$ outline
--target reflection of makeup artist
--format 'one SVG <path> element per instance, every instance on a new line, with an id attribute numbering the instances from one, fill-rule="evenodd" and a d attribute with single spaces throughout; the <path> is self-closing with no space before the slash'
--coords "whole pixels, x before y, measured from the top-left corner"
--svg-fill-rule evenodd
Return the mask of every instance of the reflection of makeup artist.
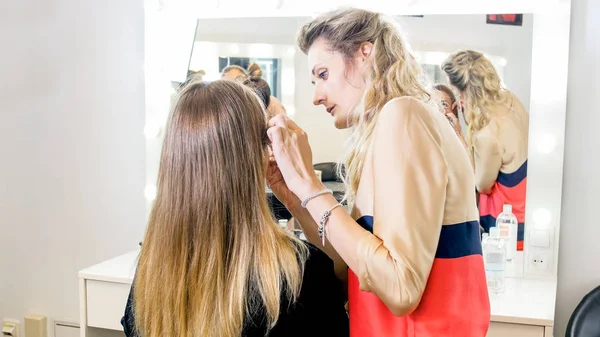
<path id="1" fill-rule="evenodd" d="M 492 64 L 482 53 L 470 50 L 454 53 L 441 66 L 448 76 L 451 84 L 457 88 L 466 104 L 464 115 L 468 127 L 467 142 L 474 164 L 477 190 L 480 194 L 479 204 L 481 225 L 488 231 L 495 223 L 497 216 L 501 213 L 504 204 L 512 204 L 512 209 L 519 222 L 519 227 L 517 248 L 522 251 L 523 243 L 527 172 L 528 136 L 529 121 L 527 112 L 517 97 L 503 86 L 499 77 Z"/>

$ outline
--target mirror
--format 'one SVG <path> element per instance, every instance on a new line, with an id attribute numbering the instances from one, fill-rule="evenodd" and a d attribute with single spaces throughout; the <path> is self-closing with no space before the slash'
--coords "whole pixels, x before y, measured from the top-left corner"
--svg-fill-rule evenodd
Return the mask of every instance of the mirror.
<path id="1" fill-rule="evenodd" d="M 423 69 L 424 78 L 431 88 L 436 84 L 446 84 L 459 102 L 457 128 L 466 140 L 469 130 L 463 113 L 468 107 L 468 98 L 452 83 L 442 64 L 455 51 L 467 49 L 482 52 L 504 85 L 522 106 L 530 123 L 528 127 L 522 125 L 518 136 L 510 137 L 526 154 L 514 160 L 511 167 L 499 167 L 493 181 L 499 180 L 500 173 L 511 175 L 523 168 L 515 186 L 520 184 L 526 195 L 526 209 L 518 209 L 516 201 L 511 201 L 521 227 L 524 248 L 507 267 L 506 292 L 500 296 L 490 296 L 491 322 L 488 336 L 524 335 L 551 336 L 554 323 L 554 310 L 561 212 L 564 130 L 568 60 L 570 1 L 546 2 L 530 0 L 495 2 L 462 1 L 448 2 L 437 0 L 392 3 L 374 2 L 368 8 L 381 13 L 412 15 L 395 16 Z M 147 197 L 150 205 L 154 194 L 163 125 L 167 117 L 168 93 L 174 94 L 180 84 L 178 80 L 167 77 L 163 70 L 176 52 L 189 55 L 189 61 L 183 69 L 189 73 L 196 72 L 207 80 L 219 79 L 226 66 L 238 65 L 243 68 L 255 62 L 259 65 L 275 99 L 285 108 L 286 113 L 308 132 L 316 170 L 320 171 L 324 182 L 340 184 L 331 172 L 331 164 L 338 160 L 350 135 L 349 130 L 336 130 L 329 114 L 312 104 L 313 89 L 308 71 L 308 59 L 295 47 L 295 38 L 299 28 L 316 12 L 349 3 L 345 1 L 328 1 L 316 3 L 279 1 L 277 6 L 263 5 L 251 10 L 232 0 L 221 1 L 213 8 L 186 7 L 184 2 L 166 0 L 169 5 L 180 6 L 179 10 L 156 7 L 154 14 L 177 21 L 189 20 L 184 25 L 194 27 L 193 48 L 177 51 L 165 47 L 169 41 L 190 34 L 173 32 L 170 27 L 182 26 L 183 22 L 170 25 L 147 14 L 146 26 L 154 30 L 146 34 L 147 108 L 146 122 L 147 152 Z M 488 211 L 492 225 L 504 201 L 494 203 L 496 215 Z M 279 218 L 289 218 L 284 209 L 274 211 Z M 443 96 L 441 92 L 431 91 L 437 101 Z M 509 128 L 506 133 L 516 135 L 518 130 Z M 343 185 L 339 185 L 338 198 L 343 192 Z M 527 13 L 494 15 L 485 13 Z"/>
<path id="2" fill-rule="evenodd" d="M 523 245 L 525 230 L 525 201 L 526 195 L 532 47 L 533 14 L 497 15 L 422 15 L 393 17 L 398 21 L 423 69 L 425 79 L 434 99 L 440 104 L 440 112 L 449 115 L 449 124 L 456 124 L 456 130 L 473 160 L 478 188 L 481 225 L 486 232 L 494 226 L 505 204 L 509 204 L 518 223 L 514 228 L 518 228 L 515 251 L 507 265 L 507 275 L 517 277 L 523 276 Z M 268 83 L 271 93 L 285 108 L 286 114 L 308 132 L 313 152 L 315 168 L 325 172 L 324 182 L 342 198 L 344 185 L 333 175 L 331 163 L 339 161 L 349 136 L 349 130 L 337 130 L 325 108 L 313 106 L 313 88 L 308 71 L 307 57 L 294 45 L 297 32 L 308 17 L 270 17 L 266 18 L 235 18 L 201 19 L 197 21 L 196 35 L 189 67 L 190 74 L 199 72 L 205 81 L 220 79 L 226 67 L 235 66 L 247 69 L 253 63 L 262 70 L 262 78 Z M 478 71 L 471 74 L 488 83 L 496 83 L 495 91 L 486 91 L 486 101 L 480 97 L 469 97 L 469 91 L 461 92 L 457 83 L 449 80 L 465 68 L 450 63 L 446 70 L 441 66 L 455 51 L 472 50 L 482 53 L 481 59 L 472 65 Z M 472 118 L 485 125 L 477 130 L 471 131 L 465 118 L 469 100 L 474 101 Z M 289 219 L 291 215 L 273 197 L 272 204 L 277 218 Z M 488 98 L 493 94 L 503 95 L 497 101 Z M 485 103 L 485 108 L 477 106 Z"/>

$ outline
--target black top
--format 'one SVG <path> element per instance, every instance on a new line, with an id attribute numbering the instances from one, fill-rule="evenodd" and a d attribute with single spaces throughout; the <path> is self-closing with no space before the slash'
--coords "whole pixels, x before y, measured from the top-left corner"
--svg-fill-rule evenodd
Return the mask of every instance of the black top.
<path id="1" fill-rule="evenodd" d="M 334 275 L 333 262 L 327 255 L 310 243 L 306 243 L 310 253 L 305 265 L 302 287 L 297 301 L 290 306 L 284 296 L 282 296 L 279 319 L 268 336 L 273 337 L 283 336 L 288 337 L 303 336 L 320 337 L 344 337 L 349 336 L 349 323 L 348 316 L 344 308 L 345 298 L 341 282 Z M 259 310 L 252 318 L 244 323 L 242 337 L 264 337 L 266 333 L 266 318 L 263 310 Z M 133 292 L 131 290 L 122 322 L 126 336 L 131 337 L 138 337 L 135 331 L 132 301 Z"/>

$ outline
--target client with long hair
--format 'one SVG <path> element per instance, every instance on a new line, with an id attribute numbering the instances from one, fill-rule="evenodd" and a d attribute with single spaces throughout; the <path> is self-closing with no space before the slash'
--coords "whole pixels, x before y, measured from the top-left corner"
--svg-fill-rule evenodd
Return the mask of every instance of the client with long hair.
<path id="1" fill-rule="evenodd" d="M 265 178 L 269 163 L 266 113 L 256 94 L 250 89 L 234 81 L 220 80 L 212 83 L 192 81 L 184 86 L 177 97 L 168 125 L 161 155 L 156 197 L 150 216 L 133 285 L 122 322 L 126 336 L 152 337 L 179 336 L 235 337 L 240 336 L 348 336 L 348 318 L 344 308 L 343 287 L 334 275 L 333 262 L 325 254 L 313 246 L 297 239 L 276 224 L 267 204 Z M 317 322 L 328 322 L 322 327 L 316 327 Z"/>

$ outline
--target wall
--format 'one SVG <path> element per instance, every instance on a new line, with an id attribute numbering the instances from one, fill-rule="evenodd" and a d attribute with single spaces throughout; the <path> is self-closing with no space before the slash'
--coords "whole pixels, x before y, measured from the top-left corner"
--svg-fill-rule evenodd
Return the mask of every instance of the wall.
<path id="1" fill-rule="evenodd" d="M 0 318 L 11 317 L 23 321 L 24 315 L 34 312 L 65 321 L 78 322 L 78 270 L 134 249 L 142 236 L 145 225 L 145 203 L 143 194 L 145 175 L 144 137 L 143 0 L 126 0 L 90 1 L 66 0 L 44 1 L 0 1 L 0 116 Z"/>
<path id="2" fill-rule="evenodd" d="M 600 91 L 600 68 L 597 63 L 600 58 L 600 3 L 596 0 L 577 0 L 572 2 L 569 73 L 565 149 L 565 156 L 562 207 L 562 223 L 560 237 L 556 318 L 554 336 L 564 336 L 569 317 L 583 296 L 594 288 L 600 285 L 600 246 L 598 242 L 600 235 L 600 226 L 598 222 L 598 192 L 600 188 L 600 179 L 596 170 L 600 165 L 598 146 L 600 139 L 598 128 L 600 124 L 600 105 L 597 96 Z"/>
<path id="3" fill-rule="evenodd" d="M 525 15 L 522 27 L 493 25 L 486 24 L 484 15 L 452 15 L 450 16 L 426 16 L 422 18 L 402 17 L 400 21 L 403 30 L 415 50 L 424 51 L 440 51 L 451 52 L 464 48 L 476 49 L 507 59 L 504 71 L 505 84 L 519 96 L 525 105 L 529 106 L 531 61 L 532 15 Z M 314 162 L 337 161 L 341 155 L 349 132 L 336 130 L 329 115 L 320 107 L 312 106 L 313 90 L 308 73 L 307 57 L 298 50 L 296 56 L 296 77 L 295 86 L 296 94 L 295 121 L 308 132 L 313 151 Z M 203 19 L 198 22 L 196 39 L 200 41 L 282 44 L 294 44 L 296 34 L 307 18 L 237 18 L 235 19 Z"/>
<path id="4" fill-rule="evenodd" d="M 5 52 L 0 53 L 0 156 L 0 277 L 0 317 L 22 318 L 26 313 L 35 312 L 70 321 L 78 321 L 77 270 L 132 249 L 144 231 L 144 141 L 142 132 L 144 121 L 143 94 L 143 13 L 141 1 L 84 2 L 72 0 L 45 2 L 22 0 L 0 2 L 0 44 Z M 592 169 L 600 166 L 598 155 L 600 106 L 595 97 L 599 90 L 600 28 L 600 3 L 594 0 L 577 0 L 573 4 L 562 220 L 555 336 L 562 336 L 570 314 L 583 295 L 600 283 L 600 247 L 597 243 L 600 232 L 595 211 L 600 181 Z"/>

